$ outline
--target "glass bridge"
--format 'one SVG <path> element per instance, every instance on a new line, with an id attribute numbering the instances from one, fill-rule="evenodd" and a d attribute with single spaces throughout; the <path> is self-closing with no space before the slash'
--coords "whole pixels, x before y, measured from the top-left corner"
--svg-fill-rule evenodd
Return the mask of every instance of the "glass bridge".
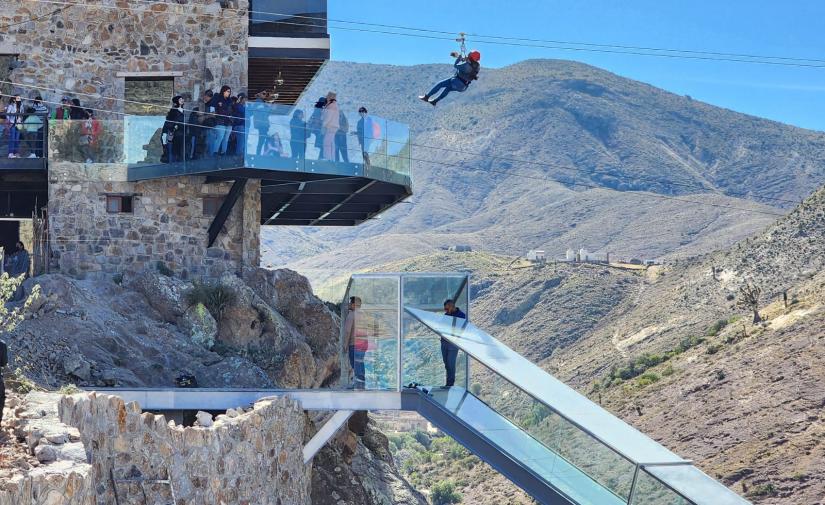
<path id="1" fill-rule="evenodd" d="M 406 410 L 418 412 L 541 503 L 589 505 L 737 505 L 749 503 L 693 465 L 587 399 L 470 322 L 469 276 L 463 273 L 449 274 L 396 273 L 355 275 L 350 280 L 344 302 L 354 295 L 362 300 L 358 336 L 369 341 L 364 357 L 364 389 L 348 389 L 350 363 L 342 352 L 342 383 L 338 389 L 288 391 L 212 390 L 111 390 L 129 400 L 136 400 L 146 410 L 221 409 L 269 396 L 288 395 L 301 402 L 304 409 L 338 411 L 305 448 L 307 462 L 354 410 Z M 444 387 L 445 373 L 440 350 L 442 339 L 460 348 L 455 386 Z M 451 299 L 468 315 L 468 320 L 445 316 L 442 309 L 444 300 Z"/>

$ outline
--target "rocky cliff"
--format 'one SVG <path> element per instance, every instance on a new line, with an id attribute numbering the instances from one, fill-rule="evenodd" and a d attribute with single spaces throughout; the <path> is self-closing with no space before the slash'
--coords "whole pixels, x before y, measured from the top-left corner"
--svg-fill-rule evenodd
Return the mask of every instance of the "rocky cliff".
<path id="1" fill-rule="evenodd" d="M 42 293 L 25 320 L 8 337 L 15 377 L 34 380 L 27 387 L 57 388 L 72 383 L 86 388 L 122 386 L 174 387 L 177 376 L 191 373 L 200 387 L 323 387 L 337 382 L 340 372 L 338 346 L 338 317 L 313 295 L 307 279 L 293 272 L 246 269 L 241 277 L 227 275 L 214 284 L 191 283 L 152 269 L 125 276 L 89 276 L 82 280 L 58 274 L 45 275 L 26 281 L 27 291 L 39 284 Z M 388 452 L 386 438 L 368 427 L 366 418 L 362 426 L 345 431 L 314 461 L 311 483 L 312 503 L 325 503 L 329 495 L 352 497 L 353 503 L 395 503 L 424 504 L 423 500 L 399 475 Z M 90 405 L 72 407 L 66 422 L 102 433 L 105 414 L 96 417 L 89 414 Z M 324 417 L 301 416 L 301 436 L 310 437 Z M 150 453 L 160 445 L 151 443 L 145 461 L 154 461 Z M 166 430 L 163 438 L 173 440 L 178 432 Z M 140 415 L 127 410 L 127 419 Z M 86 444 L 96 445 L 90 434 Z M 106 469 L 95 468 L 96 476 Z M 127 453 L 139 454 L 137 447 Z M 124 452 L 123 446 L 112 450 Z"/>

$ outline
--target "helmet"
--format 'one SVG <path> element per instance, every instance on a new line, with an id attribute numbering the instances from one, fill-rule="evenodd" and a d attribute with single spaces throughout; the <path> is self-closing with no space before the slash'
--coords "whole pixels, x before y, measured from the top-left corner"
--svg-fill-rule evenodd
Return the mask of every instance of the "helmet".
<path id="1" fill-rule="evenodd" d="M 481 53 L 477 50 L 472 50 L 468 55 L 469 59 L 477 62 L 480 61 L 481 55 Z"/>

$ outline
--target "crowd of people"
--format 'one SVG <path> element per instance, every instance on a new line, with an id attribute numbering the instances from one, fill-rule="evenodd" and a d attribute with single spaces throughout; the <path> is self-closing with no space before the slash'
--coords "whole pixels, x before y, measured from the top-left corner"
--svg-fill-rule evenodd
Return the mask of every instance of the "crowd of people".
<path id="1" fill-rule="evenodd" d="M 94 111 L 83 108 L 79 99 L 66 96 L 62 97 L 59 105 L 52 110 L 40 95 L 30 98 L 24 98 L 20 95 L 13 95 L 6 98 L 0 96 L 0 141 L 6 144 L 8 158 L 42 158 L 46 156 L 46 138 L 49 121 L 80 120 L 77 150 L 90 162 L 100 131 L 100 125 L 94 118 Z"/>
<path id="2" fill-rule="evenodd" d="M 217 93 L 207 89 L 196 104 L 187 110 L 185 97 L 181 95 L 174 97 L 161 132 L 161 139 L 164 149 L 163 162 L 171 163 L 230 155 L 239 156 L 247 154 L 248 133 L 253 128 L 257 135 L 257 142 L 251 155 L 305 159 L 308 144 L 319 148 L 319 159 L 349 163 L 348 135 L 352 133 L 357 136 L 365 164 L 369 162 L 369 154 L 375 141 L 381 138 L 382 130 L 379 122 L 370 117 L 365 107 L 360 108 L 356 131 L 350 132 L 349 117 L 339 108 L 336 93 L 330 92 L 316 101 L 311 116 L 307 119 L 302 108 L 292 110 L 287 129 L 290 139 L 283 140 L 278 128 L 273 128 L 271 117 L 275 114 L 274 109 L 266 100 L 265 94 L 259 93 L 251 103 L 243 92 L 233 96 L 230 86 L 223 86 Z"/>
<path id="3" fill-rule="evenodd" d="M 245 93 L 233 94 L 230 86 L 222 86 L 217 93 L 207 89 L 195 104 L 189 105 L 183 94 L 173 97 L 161 131 L 160 139 L 162 146 L 161 162 L 171 163 L 230 155 L 241 156 L 247 153 L 248 131 L 253 128 L 257 135 L 257 142 L 251 155 L 304 159 L 310 144 L 319 150 L 318 159 L 350 163 L 348 136 L 353 133 L 357 138 L 364 164 L 369 164 L 374 145 L 380 144 L 383 133 L 381 122 L 371 117 L 365 107 L 360 107 L 356 129 L 351 132 L 348 116 L 339 108 L 336 93 L 330 92 L 316 101 L 309 119 L 301 108 L 292 109 L 288 124 L 282 129 L 273 126 L 272 116 L 277 115 L 264 93 L 258 93 L 250 103 Z M 101 125 L 92 109 L 83 108 L 79 99 L 66 96 L 52 110 L 39 95 L 31 99 L 13 95 L 6 99 L 0 96 L 0 142 L 6 142 L 8 158 L 41 158 L 47 155 L 45 151 L 49 121 L 77 120 L 74 145 L 81 159 L 89 163 L 95 160 L 101 133 Z M 282 132 L 290 138 L 281 139 Z"/>

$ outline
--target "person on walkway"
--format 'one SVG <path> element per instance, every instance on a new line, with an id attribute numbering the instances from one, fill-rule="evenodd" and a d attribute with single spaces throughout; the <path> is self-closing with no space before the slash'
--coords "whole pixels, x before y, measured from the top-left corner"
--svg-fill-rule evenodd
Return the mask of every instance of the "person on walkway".
<path id="1" fill-rule="evenodd" d="M 16 241 L 16 249 L 9 259 L 8 272 L 11 277 L 18 277 L 22 275 L 28 277 L 30 266 L 30 256 L 24 245 L 21 241 Z"/>
<path id="2" fill-rule="evenodd" d="M 234 154 L 238 156 L 242 156 L 245 154 L 247 142 L 246 130 L 246 109 L 247 97 L 245 93 L 240 93 L 237 97 L 237 99 L 233 105 L 233 131 L 236 139 L 235 143 Z"/>
<path id="3" fill-rule="evenodd" d="M 441 340 L 441 352 L 446 372 L 446 380 L 445 387 L 453 387 L 455 382 L 456 366 L 459 349 L 454 345 L 443 338 Z M 444 307 L 445 315 L 456 318 L 466 319 L 466 315 L 457 307 L 454 300 L 449 299 L 444 302 Z"/>
<path id="4" fill-rule="evenodd" d="M 349 163 L 347 135 L 349 134 L 349 124 L 347 116 L 343 111 L 339 111 L 339 128 L 335 135 L 335 161 L 340 162 Z"/>
<path id="5" fill-rule="evenodd" d="M 333 161 L 335 158 L 335 137 L 340 127 L 340 120 L 339 109 L 337 101 L 337 95 L 333 92 L 329 92 L 326 97 L 326 104 L 323 110 L 322 117 L 323 141 L 323 154 L 322 159 Z"/>
<path id="6" fill-rule="evenodd" d="M 307 126 L 308 129 L 306 135 L 307 144 L 311 134 L 315 134 L 314 145 L 319 151 L 319 159 L 323 159 L 323 129 L 322 125 L 323 119 L 323 112 L 327 101 L 326 97 L 320 97 L 314 105 L 314 109 L 309 119 Z"/>
<path id="7" fill-rule="evenodd" d="M 49 110 L 48 106 L 43 103 L 42 97 L 38 95 L 34 98 L 33 105 L 34 113 L 40 118 L 40 126 L 36 132 L 36 139 L 34 153 L 35 157 L 42 158 L 45 154 L 44 150 L 45 146 L 45 137 L 48 126 Z"/>
<path id="8" fill-rule="evenodd" d="M 22 98 L 18 95 L 9 99 L 9 102 L 5 110 L 6 114 L 6 127 L 8 134 L 8 158 L 19 158 L 19 151 L 21 135 L 21 131 L 23 120 L 23 111 Z"/>
<path id="9" fill-rule="evenodd" d="M 365 372 L 364 359 L 369 347 L 369 343 L 365 329 L 364 320 L 364 315 L 361 311 L 362 301 L 360 297 L 356 296 L 351 296 L 349 302 L 349 308 L 344 325 L 345 342 L 348 350 L 349 362 L 354 375 L 354 381 L 351 386 L 353 389 L 365 389 Z"/>
<path id="10" fill-rule="evenodd" d="M 456 51 L 450 54 L 457 59 L 454 64 L 455 74 L 453 77 L 444 80 L 435 85 L 430 92 L 418 98 L 435 106 L 438 102 L 446 97 L 452 91 L 462 92 L 466 91 L 471 83 L 478 78 L 480 67 L 480 60 L 481 56 L 479 51 L 473 49 L 466 57 Z M 442 93 L 433 100 L 429 99 L 439 91 Z"/>
<path id="11" fill-rule="evenodd" d="M 370 159 L 369 155 L 376 140 L 380 139 L 381 133 L 380 125 L 368 114 L 368 110 L 362 106 L 358 110 L 360 118 L 357 123 L 356 133 L 362 153 L 363 161 L 365 166 L 370 166 Z"/>
<path id="12" fill-rule="evenodd" d="M 58 107 L 57 106 L 51 116 L 51 119 L 56 120 L 67 120 L 71 118 L 71 99 L 67 96 L 63 96 Z"/>
<path id="13" fill-rule="evenodd" d="M 172 106 L 166 116 L 166 119 L 162 129 L 162 138 L 168 163 L 184 162 L 185 158 L 185 127 L 184 100 L 182 96 L 178 95 L 172 99 Z"/>
<path id="14" fill-rule="evenodd" d="M 81 123 L 80 128 L 80 135 L 78 139 L 78 150 L 85 163 L 94 163 L 95 156 L 101 131 L 101 127 L 100 123 L 94 116 L 94 111 L 91 109 L 84 110 L 85 118 Z"/>
<path id="15" fill-rule="evenodd" d="M 207 138 L 210 131 L 205 124 L 210 117 L 208 114 L 209 103 L 213 96 L 212 90 L 206 90 L 201 97 L 200 103 L 190 111 L 189 117 L 186 123 L 186 147 L 188 159 L 201 159 L 207 151 Z"/>
<path id="16" fill-rule="evenodd" d="M 234 120 L 233 115 L 233 107 L 231 101 L 231 87 L 223 85 L 217 98 L 213 100 L 214 106 L 215 120 L 216 124 L 215 129 L 215 134 L 211 151 L 212 155 L 223 155 L 227 154 L 228 143 L 232 130 Z"/>
<path id="17" fill-rule="evenodd" d="M 70 115 L 70 119 L 75 120 L 82 120 L 86 119 L 85 111 L 82 107 L 80 100 L 74 97 L 71 101 Z"/>
<path id="18" fill-rule="evenodd" d="M 306 148 L 308 137 L 307 128 L 307 124 L 304 118 L 304 111 L 301 109 L 296 109 L 290 121 L 290 142 L 291 156 L 293 159 L 302 160 L 305 158 Z"/>
<path id="19" fill-rule="evenodd" d="M 254 102 L 249 104 L 247 111 L 252 120 L 253 126 L 257 133 L 257 145 L 255 150 L 255 154 L 262 155 L 266 143 L 269 136 L 270 124 L 270 105 L 265 102 L 264 97 L 264 93 L 257 93 Z"/>
<path id="20" fill-rule="evenodd" d="M 38 154 L 41 150 L 39 148 L 39 136 L 43 129 L 44 117 L 34 113 L 34 109 L 30 108 L 28 113 L 22 123 L 22 139 L 26 146 L 29 153 L 27 158 L 39 158 Z"/>

